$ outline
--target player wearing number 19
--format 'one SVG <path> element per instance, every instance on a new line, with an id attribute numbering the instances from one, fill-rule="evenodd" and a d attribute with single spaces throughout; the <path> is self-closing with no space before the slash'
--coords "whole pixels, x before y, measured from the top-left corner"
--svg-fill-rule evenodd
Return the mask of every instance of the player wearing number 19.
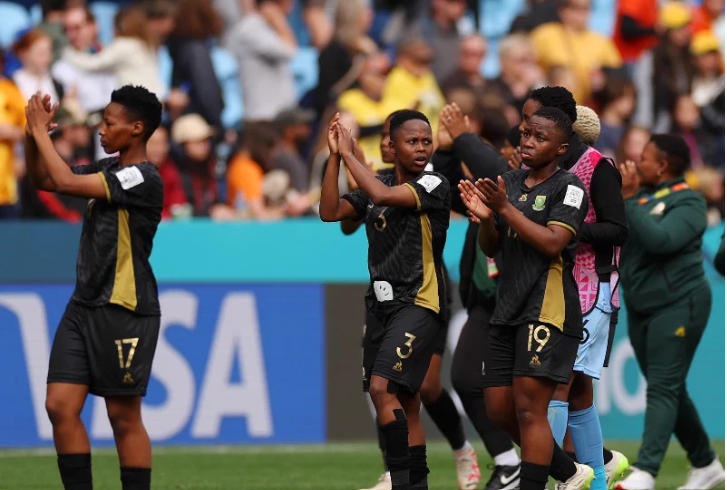
<path id="1" fill-rule="evenodd" d="M 578 291 L 573 274 L 577 233 L 587 214 L 586 188 L 576 176 L 559 168 L 557 159 L 566 152 L 572 131 L 572 122 L 562 110 L 543 106 L 528 120 L 523 129 L 521 138 L 522 158 L 528 169 L 510 171 L 497 181 L 479 179 L 475 187 L 469 180 L 460 182 L 461 196 L 473 221 L 480 222 L 479 245 L 489 258 L 501 253 L 502 263 L 495 310 L 486 331 L 484 377 L 485 395 L 488 417 L 508 432 L 522 450 L 520 490 L 542 490 L 551 475 L 559 481 L 558 490 L 581 490 L 589 487 L 593 477 L 593 469 L 574 463 L 554 441 L 548 421 L 548 406 L 558 383 L 567 384 L 570 378 L 582 333 L 582 318 Z"/>
<path id="2" fill-rule="evenodd" d="M 363 361 L 364 386 L 368 386 L 370 396 L 376 409 L 378 423 L 385 439 L 386 465 L 391 475 L 392 490 L 428 489 L 425 437 L 419 416 L 421 402 L 418 392 L 428 370 L 447 308 L 442 256 L 449 221 L 450 205 L 449 185 L 442 175 L 424 171 L 433 151 L 431 127 L 426 117 L 419 112 L 406 110 L 396 114 L 390 121 L 390 146 L 395 158 L 395 173 L 376 178 L 353 156 L 353 142 L 349 131 L 338 122 L 337 114 L 328 128 L 329 159 L 322 187 L 320 214 L 322 221 L 365 220 L 369 247 L 368 260 L 371 283 L 366 299 L 369 313 L 377 317 L 384 330 L 377 340 L 378 349 L 368 349 Z M 338 177 L 342 158 L 360 189 L 341 197 L 338 193 Z"/>
<path id="3" fill-rule="evenodd" d="M 75 290 L 59 325 L 53 344 L 49 365 L 46 406 L 52 425 L 61 479 L 66 490 L 92 490 L 90 443 L 80 415 L 88 393 L 104 397 L 118 452 L 123 490 L 149 490 L 151 480 L 151 444 L 141 419 L 141 399 L 146 393 L 160 326 L 160 309 L 156 282 L 149 261 L 153 239 L 160 221 L 163 201 L 163 184 L 156 167 L 146 161 L 146 142 L 160 124 L 162 107 L 156 96 L 142 87 L 125 86 L 113 92 L 99 131 L 104 151 L 120 155 L 84 166 L 69 168 L 56 152 L 48 134 L 57 106 L 51 108 L 49 96 L 37 94 L 30 99 L 27 109 L 26 156 L 29 175 L 33 185 L 42 190 L 88 198 L 77 262 L 77 280 Z"/>

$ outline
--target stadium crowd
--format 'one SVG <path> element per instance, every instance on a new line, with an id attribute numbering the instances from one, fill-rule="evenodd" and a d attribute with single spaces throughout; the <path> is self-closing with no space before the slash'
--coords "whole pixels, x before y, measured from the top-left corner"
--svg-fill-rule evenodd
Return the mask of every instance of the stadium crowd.
<path id="1" fill-rule="evenodd" d="M 378 142 L 386 115 L 400 108 L 418 109 L 435 122 L 447 102 L 456 102 L 468 116 L 473 130 L 502 153 L 517 147 L 520 111 L 531 90 L 546 85 L 561 85 L 572 91 L 578 103 L 593 108 L 601 119 L 601 132 L 593 147 L 618 161 L 637 160 L 651 133 L 678 133 L 688 142 L 692 158 L 687 181 L 708 200 L 711 224 L 724 218 L 724 0 L 704 0 L 698 5 L 678 1 L 614 0 L 615 24 L 611 29 L 605 15 L 595 16 L 591 0 L 513 2 L 450 0 L 391 2 L 381 0 L 321 1 L 265 0 L 144 0 L 117 7 L 112 25 L 93 15 L 97 9 L 81 0 L 45 0 L 39 24 L 19 27 L 3 53 L 0 93 L 0 219 L 35 218 L 80 221 L 86 201 L 36 190 L 28 186 L 22 150 L 25 101 L 39 89 L 61 104 L 53 144 L 70 166 L 83 165 L 102 155 L 96 129 L 112 89 L 128 84 L 144 85 L 159 95 L 165 104 L 164 124 L 149 142 L 149 159 L 159 167 L 165 184 L 165 219 L 207 216 L 217 220 L 269 219 L 316 214 L 327 153 L 324 128 L 337 110 L 347 127 L 352 127 L 366 161 L 376 170 L 383 165 Z M 488 17 L 506 18 L 510 29 L 488 27 Z M 234 77 L 224 77 L 220 66 L 234 66 Z M 345 175 L 340 176 L 342 191 L 349 185 Z"/>

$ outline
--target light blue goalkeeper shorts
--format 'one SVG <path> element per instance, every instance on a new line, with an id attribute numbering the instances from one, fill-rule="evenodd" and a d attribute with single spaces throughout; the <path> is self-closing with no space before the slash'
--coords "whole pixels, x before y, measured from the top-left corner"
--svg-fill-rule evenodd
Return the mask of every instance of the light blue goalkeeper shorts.
<path id="1" fill-rule="evenodd" d="M 610 322 L 611 316 L 613 310 L 610 302 L 611 292 L 609 283 L 600 283 L 598 299 L 594 308 L 583 320 L 584 324 L 583 339 L 580 344 L 573 370 L 577 372 L 581 372 L 594 379 L 600 379 L 608 347 Z"/>

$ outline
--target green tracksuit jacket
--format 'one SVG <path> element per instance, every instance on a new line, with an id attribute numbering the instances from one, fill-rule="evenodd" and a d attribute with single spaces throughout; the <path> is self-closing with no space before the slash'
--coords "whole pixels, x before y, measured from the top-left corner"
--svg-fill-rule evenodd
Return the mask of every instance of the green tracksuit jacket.
<path id="1" fill-rule="evenodd" d="M 693 467 L 702 467 L 711 463 L 715 456 L 697 410 L 688 394 L 686 380 L 691 363 L 708 320 L 711 307 L 711 291 L 705 276 L 702 259 L 702 236 L 707 227 L 706 204 L 703 198 L 685 185 L 683 179 L 677 179 L 640 194 L 626 202 L 626 211 L 629 227 L 629 240 L 624 248 L 620 268 L 628 318 L 629 337 L 641 370 L 647 381 L 647 403 L 642 443 L 635 466 L 656 477 L 673 433 L 684 448 Z"/>
<path id="2" fill-rule="evenodd" d="M 645 314 L 653 313 L 684 298 L 689 292 L 701 287 L 706 283 L 702 252 L 702 236 L 707 228 L 706 204 L 702 196 L 689 188 L 675 192 L 670 189 L 685 182 L 682 178 L 665 183 L 654 190 L 643 190 L 634 198 L 625 202 L 629 228 L 629 239 L 623 250 L 620 270 L 623 290 L 628 308 Z M 660 196 L 660 191 L 667 194 L 642 202 L 652 196 Z"/>

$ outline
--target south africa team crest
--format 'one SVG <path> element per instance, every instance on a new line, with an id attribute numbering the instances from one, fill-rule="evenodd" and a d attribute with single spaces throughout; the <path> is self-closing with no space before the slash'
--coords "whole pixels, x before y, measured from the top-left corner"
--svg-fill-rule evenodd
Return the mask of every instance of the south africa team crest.
<path id="1" fill-rule="evenodd" d="M 547 196 L 536 196 L 535 200 L 532 207 L 534 211 L 541 211 L 545 209 L 546 197 Z"/>

